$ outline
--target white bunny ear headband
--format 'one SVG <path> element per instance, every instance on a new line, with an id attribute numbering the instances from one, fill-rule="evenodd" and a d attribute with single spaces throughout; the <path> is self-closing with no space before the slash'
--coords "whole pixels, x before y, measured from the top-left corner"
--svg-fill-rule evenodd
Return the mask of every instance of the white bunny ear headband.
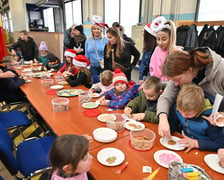
<path id="1" fill-rule="evenodd" d="M 170 29 L 170 25 L 169 24 L 165 24 L 166 22 L 166 20 L 164 16 L 158 16 L 157 18 L 152 21 L 151 26 L 152 31 L 156 32 L 156 33 L 160 31 L 165 28 Z"/>

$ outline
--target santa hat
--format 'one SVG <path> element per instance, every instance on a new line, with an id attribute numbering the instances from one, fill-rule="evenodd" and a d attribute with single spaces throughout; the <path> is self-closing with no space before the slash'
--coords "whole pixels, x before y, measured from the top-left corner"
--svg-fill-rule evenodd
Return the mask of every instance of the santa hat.
<path id="1" fill-rule="evenodd" d="M 103 22 L 101 21 L 103 20 L 101 16 L 95 15 L 93 15 L 92 20 L 92 22 L 93 24 L 98 23 L 98 24 Z"/>
<path id="2" fill-rule="evenodd" d="M 73 49 L 66 49 L 65 54 L 64 52 L 64 56 L 68 56 L 74 58 L 76 55 L 76 51 Z"/>
<path id="3" fill-rule="evenodd" d="M 40 42 L 39 51 L 48 51 L 48 49 L 47 45 L 45 41 L 42 41 Z"/>
<path id="4" fill-rule="evenodd" d="M 151 30 L 156 33 L 160 31 L 165 28 L 170 29 L 170 25 L 165 23 L 167 22 L 167 21 L 165 17 L 163 16 L 157 16 L 152 22 L 151 26 Z"/>
<path id="5" fill-rule="evenodd" d="M 147 32 L 155 37 L 157 36 L 156 33 L 157 32 L 154 32 L 151 28 L 152 23 L 150 23 L 146 25 L 145 24 L 144 28 Z"/>
<path id="6" fill-rule="evenodd" d="M 121 82 L 124 83 L 128 85 L 128 81 L 126 75 L 119 69 L 115 69 L 113 77 L 113 83 L 114 87 L 117 83 Z"/>
<path id="7" fill-rule="evenodd" d="M 73 60 L 73 65 L 75 65 L 81 67 L 87 67 L 87 69 L 90 65 L 90 62 L 86 56 L 82 55 L 78 55 L 74 57 Z"/>

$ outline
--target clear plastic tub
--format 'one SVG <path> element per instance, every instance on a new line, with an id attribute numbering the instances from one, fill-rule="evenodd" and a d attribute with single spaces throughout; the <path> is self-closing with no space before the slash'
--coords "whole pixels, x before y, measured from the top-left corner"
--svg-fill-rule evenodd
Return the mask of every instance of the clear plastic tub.
<path id="1" fill-rule="evenodd" d="M 152 130 L 148 129 L 145 128 L 144 130 L 140 131 L 130 131 L 130 143 L 133 148 L 139 150 L 150 150 L 153 146 L 156 135 L 155 134 Z"/>
<path id="2" fill-rule="evenodd" d="M 125 127 L 124 126 L 124 125 L 126 121 L 122 116 L 122 114 L 116 113 L 118 114 L 114 113 L 116 114 L 112 114 L 116 116 L 116 119 L 115 120 L 109 119 L 111 120 L 106 120 L 106 125 L 107 127 L 112 129 L 118 132 L 119 132 L 123 131 Z"/>
<path id="3" fill-rule="evenodd" d="M 79 92 L 78 99 L 80 103 L 92 102 L 92 93 L 88 91 L 85 91 L 80 93 Z"/>
<path id="4" fill-rule="evenodd" d="M 54 98 L 51 102 L 53 107 L 53 111 L 56 112 L 60 112 L 67 111 L 69 108 L 69 99 L 67 98 Z"/>

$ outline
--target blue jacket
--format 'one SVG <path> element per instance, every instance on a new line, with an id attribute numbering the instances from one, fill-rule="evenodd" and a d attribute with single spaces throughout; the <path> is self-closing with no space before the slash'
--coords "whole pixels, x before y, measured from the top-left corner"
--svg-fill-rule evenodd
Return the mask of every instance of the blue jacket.
<path id="1" fill-rule="evenodd" d="M 149 69 L 149 65 L 152 53 L 153 52 L 147 51 L 145 51 L 142 56 L 140 67 L 139 74 L 139 80 L 143 80 L 143 76 L 145 75 L 148 76 L 150 75 L 149 72 L 150 74 Z"/>
<path id="2" fill-rule="evenodd" d="M 183 129 L 185 135 L 191 138 L 199 140 L 198 141 L 200 151 L 201 150 L 217 151 L 220 148 L 224 148 L 224 128 L 211 125 L 208 121 L 201 117 L 202 115 L 209 116 L 207 115 L 211 114 L 211 109 L 209 109 L 196 118 L 187 119 L 185 118 L 176 110 L 176 114 L 179 121 Z"/>
<path id="3" fill-rule="evenodd" d="M 122 94 L 121 95 L 117 95 L 114 91 L 114 88 L 109 91 L 108 91 L 104 93 L 105 99 L 111 100 L 110 101 L 109 105 L 111 108 L 118 109 L 122 109 L 126 106 L 129 101 L 133 99 L 137 96 L 139 95 L 138 89 L 139 87 L 140 86 L 136 84 L 134 85 Z"/>

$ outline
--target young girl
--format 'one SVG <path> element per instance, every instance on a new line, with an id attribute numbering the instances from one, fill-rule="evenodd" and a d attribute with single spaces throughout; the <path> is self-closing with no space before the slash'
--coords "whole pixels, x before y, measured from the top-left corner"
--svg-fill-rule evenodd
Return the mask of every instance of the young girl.
<path id="1" fill-rule="evenodd" d="M 113 77 L 113 72 L 109 70 L 104 70 L 100 75 L 100 82 L 92 85 L 91 90 L 90 88 L 91 92 L 95 93 L 99 93 L 99 95 L 101 95 L 107 91 L 111 90 L 113 87 L 112 79 Z"/>
<path id="2" fill-rule="evenodd" d="M 50 155 L 50 159 L 52 167 L 53 173 L 51 180 L 88 180 L 87 173 L 90 169 L 92 161 L 92 157 L 89 153 L 89 141 L 85 137 L 77 135 L 63 135 L 58 137 L 57 138 L 51 148 Z"/>
<path id="3" fill-rule="evenodd" d="M 90 88 L 92 84 L 92 79 L 90 71 L 86 68 L 90 66 L 90 63 L 87 57 L 83 55 L 78 55 L 77 57 L 76 55 L 74 59 L 73 57 L 73 64 L 78 71 L 74 76 L 73 74 L 71 75 L 66 77 L 67 79 L 67 81 L 72 87 L 77 86 L 81 84 L 87 87 L 88 88 Z"/>
<path id="4" fill-rule="evenodd" d="M 125 75 L 120 69 L 115 69 L 115 71 L 113 77 L 113 81 L 114 88 L 104 93 L 104 96 L 99 99 L 99 103 L 104 106 L 108 106 L 115 109 L 120 109 L 124 108 L 127 103 L 131 100 L 138 95 L 138 89 L 139 85 L 133 85 L 130 89 L 128 85 L 129 83 L 126 76 Z"/>
<path id="5" fill-rule="evenodd" d="M 65 58 L 66 58 L 65 63 L 62 68 L 57 72 L 62 73 L 63 73 L 63 75 L 65 78 L 70 75 L 75 74 L 79 71 L 73 66 L 72 59 L 73 61 L 73 59 L 76 55 L 76 51 L 72 49 L 67 49 L 64 54 Z"/>
<path id="6" fill-rule="evenodd" d="M 162 72 L 162 68 L 165 60 L 168 54 L 172 51 L 177 49 L 176 44 L 175 46 L 176 40 L 176 29 L 175 25 L 172 20 L 171 22 L 170 20 L 166 21 L 166 19 L 162 16 L 160 16 L 153 20 L 153 21 L 151 25 L 151 29 L 156 33 L 157 46 L 154 51 L 151 58 L 149 67 L 150 75 L 159 77 L 162 81 L 168 81 L 168 78 L 163 75 Z"/>

